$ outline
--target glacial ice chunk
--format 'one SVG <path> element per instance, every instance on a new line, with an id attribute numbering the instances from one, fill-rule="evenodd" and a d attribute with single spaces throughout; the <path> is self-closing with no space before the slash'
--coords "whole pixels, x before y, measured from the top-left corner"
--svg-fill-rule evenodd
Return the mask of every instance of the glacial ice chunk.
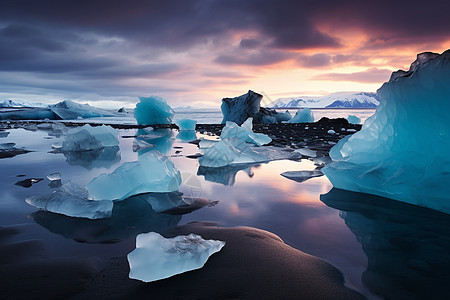
<path id="1" fill-rule="evenodd" d="M 173 109 L 167 104 L 165 99 L 161 97 L 155 96 L 148 97 L 139 97 L 140 102 L 136 104 L 136 107 L 134 111 L 134 115 L 139 125 L 167 124 L 171 124 L 174 113 Z"/>
<path id="2" fill-rule="evenodd" d="M 174 238 L 163 238 L 160 234 L 153 232 L 139 234 L 136 238 L 136 249 L 129 253 L 127 257 L 130 267 L 129 278 L 140 280 L 144 282 L 151 282 L 166 278 L 189 271 L 202 268 L 205 264 L 211 255 L 221 250 L 226 243 L 222 241 L 212 240 L 204 240 L 201 236 L 193 234 L 186 236 L 178 236 Z"/>
<path id="3" fill-rule="evenodd" d="M 188 119 L 180 119 L 182 120 L 175 121 L 175 123 L 179 128 L 180 131 L 191 131 L 195 130 L 197 122 L 196 120 Z"/>
<path id="4" fill-rule="evenodd" d="M 58 172 L 54 172 L 56 173 L 52 173 L 48 175 L 47 174 L 47 179 L 50 181 L 54 181 L 61 180 L 61 174 Z"/>
<path id="5" fill-rule="evenodd" d="M 181 174 L 175 167 L 172 161 L 167 157 L 162 155 L 157 151 L 153 150 L 139 156 L 138 161 L 131 162 L 127 162 L 123 164 L 110 174 L 103 174 L 95 178 L 86 185 L 89 192 L 90 197 L 95 200 L 108 199 L 115 199 L 122 200 L 137 194 L 152 192 L 172 192 L 177 190 L 181 183 Z"/>
<path id="6" fill-rule="evenodd" d="M 230 121 L 240 125 L 250 117 L 253 117 L 254 122 L 258 124 L 267 124 L 280 123 L 287 120 L 292 116 L 288 113 L 280 113 L 274 110 L 262 107 L 260 107 L 260 103 L 264 96 L 249 90 L 247 94 L 232 98 L 223 98 L 222 101 L 221 109 L 223 116 L 222 124 L 224 124 L 228 121 Z"/>
<path id="7" fill-rule="evenodd" d="M 66 183 L 56 190 L 49 194 L 40 196 L 34 196 L 26 199 L 27 203 L 40 209 L 51 212 L 61 214 L 72 217 L 94 219 L 109 218 L 111 215 L 113 207 L 113 202 L 109 200 L 94 201 L 88 199 L 88 192 L 86 188 L 80 186 L 70 182 Z"/>
<path id="8" fill-rule="evenodd" d="M 289 123 L 310 123 L 314 122 L 314 115 L 310 108 L 302 108 L 300 109 L 299 109 L 294 117 L 287 122 Z"/>
<path id="9" fill-rule="evenodd" d="M 315 177 L 319 177 L 323 175 L 323 173 L 319 170 L 314 170 L 310 171 L 289 171 L 281 173 L 281 175 L 287 178 L 301 183 L 307 180 Z"/>
<path id="10" fill-rule="evenodd" d="M 335 187 L 352 191 L 373 194 L 450 213 L 450 195 L 448 187 L 450 180 L 450 124 L 447 119 L 450 108 L 450 49 L 440 55 L 434 54 L 419 55 L 408 72 L 393 74 L 390 81 L 385 83 L 378 91 L 380 103 L 374 115 L 367 119 L 361 131 L 339 141 L 329 152 L 333 162 L 322 170 Z"/>
<path id="11" fill-rule="evenodd" d="M 88 104 L 80 104 L 70 100 L 65 100 L 53 105 L 48 105 L 48 109 L 49 109 L 60 119 L 64 120 L 84 118 L 105 117 L 109 117 L 116 116 L 116 114 L 99 108 L 93 107 Z"/>
<path id="12" fill-rule="evenodd" d="M 359 124 L 361 123 L 361 119 L 355 115 L 348 115 L 347 120 L 350 124 Z"/>
<path id="13" fill-rule="evenodd" d="M 237 138 L 233 137 L 234 138 L 222 140 L 210 147 L 205 149 L 203 156 L 198 159 L 201 167 L 221 167 L 236 164 L 243 164 L 265 162 L 281 159 L 291 159 L 293 154 L 274 147 L 267 146 L 263 147 L 256 147 Z"/>
<path id="14" fill-rule="evenodd" d="M 252 122 L 254 118 L 250 117 L 240 126 L 233 122 L 227 121 L 225 127 L 223 128 L 220 136 L 222 140 L 231 138 L 235 137 L 245 142 L 252 143 L 258 146 L 261 146 L 269 143 L 273 140 L 268 136 L 261 133 L 254 133 L 252 130 L 253 125 Z"/>
<path id="15" fill-rule="evenodd" d="M 89 125 L 85 125 L 79 128 L 70 129 L 65 137 L 65 140 L 62 145 L 62 151 L 85 151 L 98 149 L 106 147 L 114 147 L 119 145 L 118 134 L 116 130 L 109 126 L 101 125 L 103 126 L 92 127 Z"/>
<path id="16" fill-rule="evenodd" d="M 317 151 L 309 149 L 310 148 L 300 148 L 295 150 L 295 152 L 297 152 L 301 154 L 302 156 L 309 157 L 313 158 L 317 156 Z"/>

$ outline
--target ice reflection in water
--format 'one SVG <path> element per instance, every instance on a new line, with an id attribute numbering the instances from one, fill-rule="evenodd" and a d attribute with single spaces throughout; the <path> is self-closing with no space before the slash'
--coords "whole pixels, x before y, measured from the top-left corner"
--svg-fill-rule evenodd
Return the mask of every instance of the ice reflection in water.
<path id="1" fill-rule="evenodd" d="M 332 189 L 329 193 L 321 196 L 321 200 L 331 207 L 341 210 L 340 215 L 361 244 L 368 258 L 368 265 L 362 276 L 363 283 L 373 292 L 387 299 L 443 299 L 449 295 L 450 270 L 450 216 L 440 212 L 380 197 L 336 189 Z"/>

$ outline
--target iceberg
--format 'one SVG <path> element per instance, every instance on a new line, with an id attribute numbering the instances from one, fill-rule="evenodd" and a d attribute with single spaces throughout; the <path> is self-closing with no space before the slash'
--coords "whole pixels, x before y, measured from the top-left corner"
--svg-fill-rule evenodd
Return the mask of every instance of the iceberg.
<path id="1" fill-rule="evenodd" d="M 194 131 L 196 127 L 197 122 L 196 120 L 186 119 L 180 119 L 182 120 L 175 121 L 175 123 L 179 128 L 180 131 Z"/>
<path id="2" fill-rule="evenodd" d="M 116 116 L 116 114 L 99 108 L 93 107 L 88 104 L 80 104 L 70 100 L 65 100 L 56 104 L 48 105 L 47 108 L 51 110 L 55 115 L 57 119 L 67 120 L 72 119 L 84 118 L 107 117 L 111 117 Z"/>
<path id="3" fill-rule="evenodd" d="M 175 167 L 171 159 L 154 150 L 139 156 L 139 161 L 127 162 L 121 165 L 110 174 L 103 174 L 95 178 L 86 185 L 89 192 L 89 196 L 94 200 L 109 199 L 115 199 L 122 200 L 134 195 L 151 192 L 172 192 L 177 190 L 181 183 L 181 174 Z"/>
<path id="4" fill-rule="evenodd" d="M 204 240 L 200 235 L 192 234 L 185 236 L 179 236 L 172 238 L 163 238 L 160 234 L 153 232 L 139 234 L 136 238 L 136 249 L 131 252 L 127 256 L 130 268 L 129 278 L 140 280 L 144 282 L 151 282 L 166 278 L 189 271 L 202 268 L 205 264 L 211 255 L 221 250 L 226 243 L 222 241 L 212 240 Z"/>
<path id="5" fill-rule="evenodd" d="M 148 97 L 139 97 L 140 102 L 136 104 L 136 107 L 134 111 L 134 115 L 139 125 L 169 124 L 171 124 L 174 113 L 173 109 L 167 104 L 165 99 L 161 97 L 155 96 Z"/>
<path id="6" fill-rule="evenodd" d="M 229 121 L 226 122 L 226 126 L 222 130 L 220 137 L 222 140 L 231 138 L 235 137 L 245 142 L 252 143 L 258 146 L 261 146 L 269 143 L 273 140 L 268 136 L 261 133 L 254 133 L 252 130 L 253 123 L 252 125 L 253 118 L 250 117 L 240 126 L 233 122 Z"/>
<path id="7" fill-rule="evenodd" d="M 26 199 L 27 203 L 40 209 L 51 212 L 61 214 L 72 217 L 94 219 L 109 218 L 111 215 L 113 207 L 113 202 L 109 200 L 94 201 L 88 199 L 88 193 L 87 189 L 70 182 L 69 182 L 62 185 L 61 187 L 49 194 L 40 196 L 34 196 Z"/>
<path id="8" fill-rule="evenodd" d="M 271 109 L 260 107 L 260 103 L 264 95 L 262 95 L 249 90 L 248 93 L 234 98 L 223 98 L 222 101 L 221 109 L 223 116 L 222 124 L 224 124 L 228 121 L 230 121 L 240 125 L 250 117 L 252 117 L 255 123 L 265 124 L 280 123 L 283 121 L 287 120 L 291 117 L 289 113 L 279 113 Z"/>
<path id="9" fill-rule="evenodd" d="M 334 187 L 381 196 L 450 213 L 450 196 L 447 185 L 450 181 L 450 160 L 449 156 L 450 142 L 450 124 L 447 119 L 450 108 L 450 49 L 440 55 L 427 53 L 419 54 L 416 61 L 412 64 L 409 71 L 394 72 L 390 80 L 382 85 L 378 92 L 380 103 L 374 115 L 367 119 L 360 131 L 339 141 L 329 152 L 333 162 L 323 169 L 324 174 L 329 178 Z"/>
<path id="10" fill-rule="evenodd" d="M 359 124 L 361 123 L 361 119 L 355 115 L 348 115 L 347 120 L 350 124 Z"/>
<path id="11" fill-rule="evenodd" d="M 92 127 L 89 125 L 85 125 L 79 128 L 70 129 L 65 137 L 65 140 L 62 145 L 62 151 L 85 151 L 99 149 L 106 147 L 115 147 L 119 145 L 118 134 L 116 130 L 109 126 L 101 125 L 103 126 Z"/>
<path id="12" fill-rule="evenodd" d="M 314 121 L 314 115 L 310 108 L 303 108 L 298 110 L 296 114 L 293 118 L 288 121 L 288 123 L 313 123 Z"/>

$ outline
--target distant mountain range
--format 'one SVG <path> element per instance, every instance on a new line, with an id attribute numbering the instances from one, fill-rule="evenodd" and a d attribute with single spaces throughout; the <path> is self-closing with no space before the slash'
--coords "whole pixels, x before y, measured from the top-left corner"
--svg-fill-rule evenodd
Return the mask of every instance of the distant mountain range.
<path id="1" fill-rule="evenodd" d="M 337 93 L 333 93 L 325 96 L 315 97 L 306 96 L 304 97 L 300 97 L 280 98 L 267 105 L 267 107 L 274 108 L 298 108 L 302 107 L 317 108 L 376 108 L 379 103 L 378 95 L 376 93 L 364 92 L 339 92 Z"/>

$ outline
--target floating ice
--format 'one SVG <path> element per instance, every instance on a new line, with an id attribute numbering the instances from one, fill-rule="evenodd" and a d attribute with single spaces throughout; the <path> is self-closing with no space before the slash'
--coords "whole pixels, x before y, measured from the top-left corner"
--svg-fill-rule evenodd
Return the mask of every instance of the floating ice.
<path id="1" fill-rule="evenodd" d="M 239 139 L 234 137 L 234 138 L 222 140 L 211 147 L 205 149 L 203 156 L 199 158 L 200 166 L 207 167 L 221 167 L 236 164 L 244 164 L 262 162 L 267 162 L 272 160 L 292 158 L 293 154 L 282 150 L 267 146 L 263 147 L 256 147 Z"/>
<path id="2" fill-rule="evenodd" d="M 175 123 L 179 128 L 180 131 L 186 131 L 195 130 L 195 129 L 197 122 L 196 120 L 186 119 L 180 119 L 182 120 L 175 121 Z"/>
<path id="3" fill-rule="evenodd" d="M 253 117 L 255 123 L 268 124 L 277 123 L 288 120 L 291 117 L 289 113 L 279 113 L 274 110 L 269 109 L 259 106 L 263 96 L 250 90 L 249 89 L 248 93 L 234 98 L 223 98 L 222 101 L 221 109 L 223 116 L 222 124 L 224 124 L 228 121 L 230 121 L 240 125 L 250 117 Z"/>
<path id="4" fill-rule="evenodd" d="M 162 97 L 154 96 L 149 97 L 139 97 L 140 102 L 136 104 L 136 107 L 134 111 L 134 115 L 139 125 L 167 124 L 171 124 L 174 113 L 173 109 L 170 107 Z"/>
<path id="5" fill-rule="evenodd" d="M 109 126 L 101 125 L 103 126 L 92 127 L 89 125 L 85 125 L 80 128 L 70 129 L 65 137 L 65 140 L 62 145 L 62 151 L 85 151 L 97 149 L 100 149 L 104 147 L 113 147 L 119 145 L 118 134 L 116 130 Z"/>
<path id="6" fill-rule="evenodd" d="M 296 149 L 295 152 L 297 152 L 301 154 L 302 156 L 309 157 L 313 158 L 317 156 L 317 151 L 306 148 L 299 148 L 301 149 Z"/>
<path id="7" fill-rule="evenodd" d="M 136 279 L 146 282 L 151 282 L 166 278 L 189 271 L 202 268 L 210 256 L 215 253 L 220 251 L 225 244 L 223 241 L 209 240 L 205 240 L 200 236 L 193 234 L 186 236 L 178 236 L 174 238 L 165 238 L 154 232 L 139 234 L 136 238 L 136 249 L 129 253 L 127 257 L 130 265 L 130 271 L 129 278 Z"/>
<path id="8" fill-rule="evenodd" d="M 310 171 L 289 171 L 281 173 L 281 175 L 287 178 L 295 181 L 300 182 L 300 183 L 312 178 L 321 176 L 324 174 L 319 170 L 314 170 Z"/>
<path id="9" fill-rule="evenodd" d="M 37 124 L 37 128 L 39 129 L 46 130 L 51 130 L 52 128 L 52 123 L 39 123 L 41 124 Z"/>
<path id="10" fill-rule="evenodd" d="M 0 151 L 7 151 L 15 149 L 15 146 L 16 144 L 12 142 L 8 143 L 1 143 L 0 146 Z"/>
<path id="11" fill-rule="evenodd" d="M 58 172 L 54 173 L 52 173 L 48 175 L 47 174 L 47 178 L 50 182 L 51 181 L 61 180 L 61 174 Z"/>
<path id="12" fill-rule="evenodd" d="M 11 132 L 4 131 L 0 131 L 0 138 L 4 138 L 8 136 L 10 133 Z"/>
<path id="13" fill-rule="evenodd" d="M 192 130 L 182 130 L 177 134 L 176 138 L 181 140 L 184 141 L 192 141 L 197 139 L 197 136 L 196 131 Z"/>
<path id="14" fill-rule="evenodd" d="M 96 200 L 105 199 L 117 199 L 122 200 L 134 195 L 149 192 L 169 192 L 176 191 L 181 183 L 181 174 L 175 167 L 172 161 L 167 157 L 162 155 L 157 151 L 151 151 L 139 156 L 139 161 L 127 162 L 118 167 L 115 171 L 110 174 L 103 174 L 95 178 L 86 185 L 89 192 L 90 197 Z"/>
<path id="15" fill-rule="evenodd" d="M 88 199 L 88 192 L 86 188 L 77 185 L 70 182 L 66 183 L 56 190 L 49 194 L 41 196 L 35 196 L 26 199 L 26 202 L 31 205 L 43 210 L 68 216 L 75 217 L 93 219 L 98 219 L 110 217 L 113 209 L 113 202 L 109 200 L 94 201 Z"/>
<path id="16" fill-rule="evenodd" d="M 347 120 L 350 124 L 359 124 L 361 123 L 361 119 L 355 115 L 348 115 Z"/>
<path id="17" fill-rule="evenodd" d="M 337 133 L 333 130 L 331 129 L 327 131 L 327 133 L 333 135 Z"/>
<path id="18" fill-rule="evenodd" d="M 450 108 L 450 49 L 439 55 L 427 53 L 419 55 L 408 72 L 402 71 L 393 73 L 390 81 L 385 83 L 378 91 L 380 103 L 375 114 L 366 120 L 361 131 L 343 139 L 331 149 L 330 154 L 334 162 L 322 170 L 335 187 L 348 190 L 373 194 L 450 213 L 450 196 L 448 186 L 450 179 L 450 160 L 449 156 L 450 142 L 450 124 L 447 119 Z"/>
<path id="19" fill-rule="evenodd" d="M 253 119 L 254 118 L 250 117 L 240 126 L 233 122 L 227 121 L 225 127 L 223 128 L 220 136 L 222 140 L 231 138 L 235 137 L 245 142 L 252 143 L 258 146 L 261 146 L 269 143 L 273 140 L 268 136 L 261 133 L 254 133 L 252 130 L 252 123 Z"/>
<path id="20" fill-rule="evenodd" d="M 200 149 L 204 149 L 209 148 L 218 143 L 219 142 L 221 141 L 217 140 L 212 140 L 206 139 L 202 137 L 201 139 L 200 137 L 199 148 Z"/>
<path id="21" fill-rule="evenodd" d="M 299 109 L 294 117 L 287 122 L 289 123 L 310 123 L 314 122 L 314 115 L 310 108 L 302 108 L 300 109 Z"/>

